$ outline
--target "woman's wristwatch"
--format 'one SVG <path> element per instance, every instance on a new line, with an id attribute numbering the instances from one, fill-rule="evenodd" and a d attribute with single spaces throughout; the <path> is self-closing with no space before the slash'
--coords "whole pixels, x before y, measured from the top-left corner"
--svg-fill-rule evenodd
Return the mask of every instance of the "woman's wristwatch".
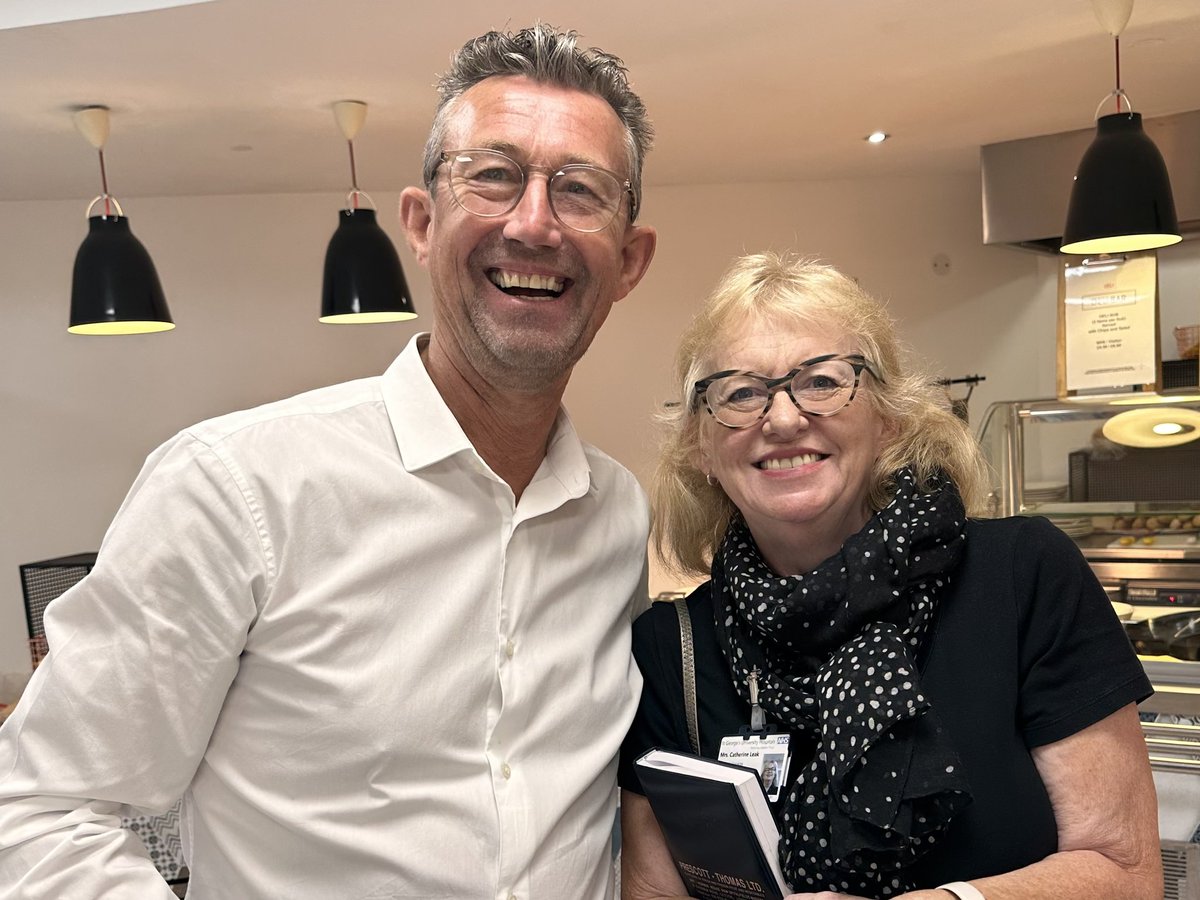
<path id="1" fill-rule="evenodd" d="M 959 900 L 987 900 L 979 890 L 969 883 L 960 881 L 941 885 L 936 889 L 946 891 L 954 895 Z"/>

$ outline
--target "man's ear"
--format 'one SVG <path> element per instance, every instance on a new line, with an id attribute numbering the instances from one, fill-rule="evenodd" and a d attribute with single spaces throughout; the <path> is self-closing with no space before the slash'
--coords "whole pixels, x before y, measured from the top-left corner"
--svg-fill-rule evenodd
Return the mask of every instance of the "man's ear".
<path id="1" fill-rule="evenodd" d="M 409 186 L 402 191 L 399 200 L 399 216 L 409 247 L 420 265 L 427 265 L 429 243 L 433 219 L 432 209 L 434 201 L 428 192 L 421 188 Z"/>
<path id="2" fill-rule="evenodd" d="M 623 298 L 638 284 L 648 268 L 656 249 L 657 235 L 656 231 L 652 226 L 634 225 L 626 229 L 622 251 L 622 270 L 617 286 L 614 302 Z"/>

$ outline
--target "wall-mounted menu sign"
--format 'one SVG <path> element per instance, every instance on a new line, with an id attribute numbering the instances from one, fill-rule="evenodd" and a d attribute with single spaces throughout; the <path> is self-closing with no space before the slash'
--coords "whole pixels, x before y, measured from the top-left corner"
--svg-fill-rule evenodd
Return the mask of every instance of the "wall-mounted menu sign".
<path id="1" fill-rule="evenodd" d="M 1152 250 L 1110 256 L 1066 257 L 1060 270 L 1059 302 L 1058 393 L 1063 398 L 1080 393 L 1117 393 L 1158 389 L 1160 356 L 1158 318 L 1157 253 Z"/>

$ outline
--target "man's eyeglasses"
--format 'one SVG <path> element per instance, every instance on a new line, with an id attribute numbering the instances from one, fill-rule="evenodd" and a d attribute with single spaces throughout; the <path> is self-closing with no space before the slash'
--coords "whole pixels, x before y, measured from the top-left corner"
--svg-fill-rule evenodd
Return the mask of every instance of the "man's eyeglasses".
<path id="1" fill-rule="evenodd" d="M 447 164 L 449 186 L 454 200 L 465 211 L 481 217 L 499 217 L 517 207 L 525 191 L 529 172 L 540 171 L 547 175 L 549 203 L 556 219 L 566 227 L 579 232 L 590 233 L 601 231 L 617 217 L 625 194 L 631 197 L 631 220 L 635 206 L 631 183 L 602 168 L 586 164 L 569 164 L 554 170 L 540 166 L 523 166 L 499 151 L 484 149 L 462 149 L 442 152 L 440 164 Z"/>
<path id="2" fill-rule="evenodd" d="M 809 359 L 779 378 L 768 378 L 736 370 L 720 371 L 694 383 L 691 405 L 694 413 L 701 402 L 718 423 L 730 428 L 738 429 L 752 426 L 766 415 L 776 392 L 785 391 L 796 407 L 806 414 L 825 417 L 834 415 L 846 407 L 855 398 L 862 370 L 867 370 L 877 381 L 884 382 L 874 365 L 861 355 L 838 355 L 830 354 Z"/>

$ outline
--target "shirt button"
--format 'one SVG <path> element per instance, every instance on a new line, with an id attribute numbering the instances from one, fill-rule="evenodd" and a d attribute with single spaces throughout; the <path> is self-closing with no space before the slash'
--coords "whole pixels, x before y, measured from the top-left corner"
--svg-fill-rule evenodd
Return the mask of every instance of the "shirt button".
<path id="1" fill-rule="evenodd" d="M 515 650 L 515 645 L 513 641 L 507 640 L 505 647 L 505 651 L 506 657 L 510 659 L 514 656 Z"/>
<path id="2" fill-rule="evenodd" d="M 501 767 L 501 773 L 504 779 L 510 779 L 512 772 L 511 768 L 508 763 L 504 763 Z"/>

